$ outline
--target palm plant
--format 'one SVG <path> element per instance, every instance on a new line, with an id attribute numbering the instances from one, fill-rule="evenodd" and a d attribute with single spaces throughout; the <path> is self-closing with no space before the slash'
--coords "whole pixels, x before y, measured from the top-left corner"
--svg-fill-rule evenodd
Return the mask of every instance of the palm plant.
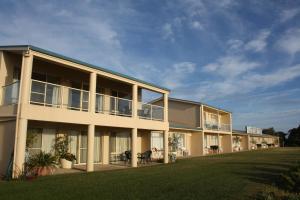
<path id="1" fill-rule="evenodd" d="M 31 156 L 27 162 L 26 165 L 27 170 L 29 173 L 33 173 L 35 175 L 42 176 L 50 174 L 48 173 L 53 173 L 53 169 L 57 167 L 56 157 L 54 156 L 50 153 L 46 153 L 42 151 L 42 152 L 39 153 Z"/>

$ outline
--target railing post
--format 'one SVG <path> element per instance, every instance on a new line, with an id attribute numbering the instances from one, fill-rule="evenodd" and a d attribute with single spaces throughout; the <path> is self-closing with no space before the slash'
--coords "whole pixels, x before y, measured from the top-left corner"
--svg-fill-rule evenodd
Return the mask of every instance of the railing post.
<path id="1" fill-rule="evenodd" d="M 137 118 L 138 116 L 136 115 L 138 115 L 137 111 L 138 107 L 138 87 L 135 83 L 132 87 L 132 116 L 133 118 Z"/>
<path id="2" fill-rule="evenodd" d="M 90 113 L 95 113 L 95 102 L 96 86 L 97 76 L 96 72 L 92 72 L 90 75 L 89 92 L 89 107 L 88 109 Z M 81 92 L 83 92 L 82 90 Z"/>
<path id="3" fill-rule="evenodd" d="M 164 103 L 164 122 L 168 122 L 168 93 L 166 93 L 163 95 Z"/>

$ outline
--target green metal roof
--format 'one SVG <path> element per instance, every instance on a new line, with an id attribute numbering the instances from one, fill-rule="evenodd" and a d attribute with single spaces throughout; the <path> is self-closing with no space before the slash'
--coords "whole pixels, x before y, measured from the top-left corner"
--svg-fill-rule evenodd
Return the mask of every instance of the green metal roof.
<path id="1" fill-rule="evenodd" d="M 179 129 L 183 129 L 197 131 L 202 131 L 203 129 L 198 127 L 194 127 L 188 126 L 174 122 L 169 122 L 169 127 L 172 128 Z"/>
<path id="2" fill-rule="evenodd" d="M 10 45 L 8 46 L 0 46 L 0 49 L 5 49 L 24 48 L 24 50 L 29 50 L 29 49 L 45 54 L 72 62 L 78 64 L 82 65 L 105 72 L 119 76 L 125 78 L 135 81 L 151 86 L 158 88 L 163 90 L 170 91 L 170 90 L 164 87 L 159 86 L 152 83 L 147 82 L 133 77 L 120 73 L 101 67 L 82 61 L 69 57 L 63 55 L 44 49 L 31 45 Z"/>

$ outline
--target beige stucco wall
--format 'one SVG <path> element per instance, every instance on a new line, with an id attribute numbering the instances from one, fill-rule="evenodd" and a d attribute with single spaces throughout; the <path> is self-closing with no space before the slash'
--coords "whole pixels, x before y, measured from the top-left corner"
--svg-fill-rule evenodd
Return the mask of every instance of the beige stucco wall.
<path id="1" fill-rule="evenodd" d="M 15 134 L 15 130 L 16 124 L 15 120 L 11 120 L 13 121 L 6 121 L 8 122 L 1 121 L 3 122 L 0 121 L 0 163 L 0 175 L 1 175 L 5 174 L 11 155 L 12 151 L 13 153 Z"/>
<path id="2" fill-rule="evenodd" d="M 186 103 L 173 101 L 169 101 L 169 121 L 172 122 L 177 123 L 191 127 L 200 127 L 200 106 L 195 105 Z"/>
<path id="3" fill-rule="evenodd" d="M 191 135 L 191 146 L 190 148 L 191 152 L 191 156 L 202 156 L 203 154 L 203 133 L 201 132 L 196 132 Z"/>

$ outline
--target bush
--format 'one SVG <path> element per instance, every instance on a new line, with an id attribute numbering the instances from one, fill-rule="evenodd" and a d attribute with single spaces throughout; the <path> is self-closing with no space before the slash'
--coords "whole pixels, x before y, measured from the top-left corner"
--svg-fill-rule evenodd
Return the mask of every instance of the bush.
<path id="1" fill-rule="evenodd" d="M 285 174 L 281 174 L 281 184 L 283 188 L 287 190 L 287 191 L 300 193 L 300 164 L 298 163 L 297 165 L 290 168 Z"/>

